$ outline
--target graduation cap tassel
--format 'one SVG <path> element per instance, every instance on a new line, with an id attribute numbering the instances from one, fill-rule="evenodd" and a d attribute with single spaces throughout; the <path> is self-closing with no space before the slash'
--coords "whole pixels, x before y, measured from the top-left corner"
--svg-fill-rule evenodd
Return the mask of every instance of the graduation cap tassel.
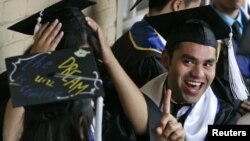
<path id="1" fill-rule="evenodd" d="M 43 13 L 44 10 L 43 9 L 40 13 L 38 19 L 37 17 L 37 22 L 34 29 L 34 34 L 33 32 L 34 38 L 35 36 L 40 29 L 41 25 L 41 24 Z"/>
<path id="2" fill-rule="evenodd" d="M 232 41 L 233 34 L 231 28 L 231 31 L 229 35 L 228 49 L 228 53 L 229 69 L 229 78 L 231 89 L 232 92 L 235 99 L 244 100 L 246 100 L 248 97 L 249 93 L 246 87 L 240 71 L 235 57 L 234 52 Z"/>

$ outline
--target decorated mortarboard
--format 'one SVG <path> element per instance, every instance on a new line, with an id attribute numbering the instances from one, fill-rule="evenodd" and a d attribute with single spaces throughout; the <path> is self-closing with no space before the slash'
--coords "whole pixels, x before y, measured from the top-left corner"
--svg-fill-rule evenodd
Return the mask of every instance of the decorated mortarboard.
<path id="1" fill-rule="evenodd" d="M 210 41 L 211 45 L 216 44 L 217 44 L 215 40 L 228 38 L 231 31 L 230 27 L 225 24 L 225 23 L 211 6 L 200 6 L 202 7 L 193 8 L 180 11 L 176 12 L 173 12 L 156 16 L 147 17 L 146 19 L 150 24 L 151 26 L 157 30 L 161 36 L 166 39 L 168 43 L 167 44 L 175 42 L 188 41 L 188 40 L 193 41 L 198 43 L 202 43 L 203 42 L 208 44 Z M 192 24 L 187 24 L 189 23 L 193 23 L 188 21 L 193 21 L 194 25 L 193 27 Z M 190 27 L 186 26 L 190 25 Z"/>
<path id="2" fill-rule="evenodd" d="M 15 107 L 20 106 L 26 106 L 49 103 L 72 100 L 82 98 L 94 98 L 105 95 L 104 94 L 102 86 L 102 81 L 99 74 L 93 54 L 93 51 L 89 48 L 82 48 L 78 49 L 74 49 L 62 50 L 54 52 L 48 52 L 35 54 L 31 55 L 27 55 L 12 57 L 6 59 L 6 63 L 10 90 L 12 102 Z"/>
<path id="3" fill-rule="evenodd" d="M 102 123 L 103 101 L 104 92 L 103 89 L 103 83 L 100 77 L 93 53 L 92 48 L 80 48 L 78 49 L 72 49 L 41 53 L 30 55 L 11 57 L 6 59 L 6 65 L 7 69 L 10 93 L 11 93 L 11 99 L 14 107 L 20 106 L 24 106 L 28 115 L 31 111 L 32 114 L 38 113 L 35 115 L 31 115 L 34 119 L 39 121 L 52 119 L 54 117 L 63 116 L 66 114 L 70 114 L 70 112 L 75 106 L 73 100 L 82 100 L 86 99 L 88 101 L 91 99 L 96 101 L 95 136 L 96 141 L 101 141 L 102 134 Z"/>
<path id="4" fill-rule="evenodd" d="M 51 22 L 57 19 L 63 24 L 62 29 L 64 31 L 68 29 L 66 28 L 77 28 L 81 27 L 81 24 L 83 19 L 79 18 L 82 16 L 78 16 L 81 11 L 81 10 L 95 4 L 95 3 L 97 3 L 92 0 L 62 0 L 42 10 L 23 20 L 9 27 L 8 29 L 25 34 L 30 35 L 32 35 L 37 32 L 38 29 L 34 29 L 41 23 L 42 24 L 47 22 Z M 76 26 L 72 26 L 73 23 Z M 67 25 L 71 25 L 71 26 L 67 26 Z"/>
<path id="5" fill-rule="evenodd" d="M 153 28 L 162 36 L 167 40 L 166 48 L 170 50 L 177 43 L 188 41 L 213 47 L 217 47 L 218 45 L 217 40 L 224 39 L 229 39 L 228 44 L 227 42 L 228 48 L 229 76 L 230 86 L 233 96 L 237 99 L 244 100 L 248 98 L 249 93 L 246 87 L 237 63 L 235 58 L 234 51 L 232 45 L 232 34 L 233 36 L 232 30 L 223 20 L 214 9 L 212 6 L 208 5 L 209 6 L 203 6 L 195 8 L 183 10 L 182 11 L 174 12 L 169 13 L 156 16 L 146 17 L 146 19 Z"/>
<path id="6" fill-rule="evenodd" d="M 102 128 L 103 98 L 104 94 L 103 85 L 95 60 L 93 52 L 91 48 L 82 48 L 78 49 L 73 49 L 61 50 L 53 52 L 38 53 L 38 54 L 11 57 L 6 59 L 6 63 L 9 85 L 9 89 L 14 107 L 24 106 L 26 110 L 31 111 L 32 114 L 37 113 L 36 115 L 32 115 L 32 117 L 39 121 L 44 120 L 48 120 L 54 117 L 61 116 L 68 114 L 75 106 L 72 107 L 73 100 L 79 100 L 83 101 L 84 99 L 88 100 L 92 99 L 95 103 L 95 137 L 96 141 L 101 141 L 102 135 Z"/>

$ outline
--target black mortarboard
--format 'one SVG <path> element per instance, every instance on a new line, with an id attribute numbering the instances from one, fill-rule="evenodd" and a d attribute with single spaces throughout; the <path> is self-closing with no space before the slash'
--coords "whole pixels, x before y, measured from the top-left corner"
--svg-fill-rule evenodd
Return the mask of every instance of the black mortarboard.
<path id="1" fill-rule="evenodd" d="M 195 8 L 164 14 L 156 16 L 147 17 L 146 19 L 160 34 L 162 36 L 167 40 L 167 46 L 180 42 L 185 41 L 190 41 L 198 43 L 212 46 L 217 47 L 217 39 L 223 39 L 228 38 L 231 31 L 230 27 L 225 23 L 211 6 L 203 6 L 201 7 Z"/>
<path id="2" fill-rule="evenodd" d="M 65 101 L 82 98 L 95 98 L 99 96 L 103 96 L 102 81 L 98 72 L 98 69 L 94 58 L 93 51 L 89 48 L 83 49 L 69 49 L 66 51 L 62 50 L 54 52 L 48 52 L 36 54 L 12 57 L 6 59 L 6 64 L 11 95 L 12 102 L 14 106 L 26 106 L 56 102 Z"/>
<path id="3" fill-rule="evenodd" d="M 8 29 L 25 34 L 32 35 L 33 35 L 35 26 L 37 23 L 37 19 L 40 15 L 41 12 L 42 16 L 42 20 L 41 23 L 51 22 L 56 19 L 57 19 L 63 24 L 62 29 L 64 32 L 65 28 L 65 27 L 70 28 L 80 27 L 81 21 L 83 19 L 78 19 L 79 17 L 79 11 L 92 5 L 97 3 L 91 0 L 63 0 L 44 9 L 43 11 L 35 13 L 35 14 L 11 26 Z M 72 26 L 67 26 L 68 24 Z M 73 26 L 71 25 L 76 25 L 77 26 Z"/>
<path id="4" fill-rule="evenodd" d="M 11 99 L 14 106 L 25 106 L 25 115 L 30 117 L 32 120 L 43 121 L 59 119 L 56 117 L 64 117 L 73 113 L 72 112 L 82 112 L 85 118 L 89 117 L 90 123 L 92 123 L 92 119 L 90 109 L 94 107 L 92 100 L 96 100 L 95 109 L 96 109 L 95 138 L 100 140 L 102 136 L 102 117 L 103 99 L 104 93 L 100 76 L 94 56 L 91 48 L 81 48 L 77 49 L 72 49 L 49 52 L 12 57 L 6 59 L 6 63 L 9 83 L 9 87 L 11 94 Z M 81 111 L 84 107 L 85 111 Z"/>
<path id="5" fill-rule="evenodd" d="M 218 14 L 214 9 L 214 8 L 209 5 L 207 6 L 203 6 L 196 8 L 189 9 L 156 16 L 146 17 L 146 19 L 151 25 L 154 28 L 165 38 L 167 42 L 166 47 L 168 50 L 175 49 L 171 47 L 173 47 L 178 43 L 187 41 L 209 46 L 217 48 L 218 44 L 216 40 L 230 38 L 227 44 L 228 56 L 227 56 L 229 64 L 228 66 L 229 72 L 229 76 L 230 86 L 231 90 L 236 97 L 241 100 L 247 99 L 248 94 L 249 95 L 244 83 L 237 63 L 235 58 L 234 51 L 232 45 L 232 32 L 231 27 L 228 26 Z"/>

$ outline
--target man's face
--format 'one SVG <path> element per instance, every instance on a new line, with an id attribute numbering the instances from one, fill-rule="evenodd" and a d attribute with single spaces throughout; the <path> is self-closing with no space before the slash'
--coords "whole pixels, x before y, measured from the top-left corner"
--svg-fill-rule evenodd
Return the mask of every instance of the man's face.
<path id="1" fill-rule="evenodd" d="M 245 0 L 214 0 L 214 2 L 216 6 L 217 7 L 221 7 L 219 8 L 226 12 L 228 12 L 239 9 L 240 7 L 244 6 Z"/>
<path id="2" fill-rule="evenodd" d="M 216 59 L 216 49 L 212 47 L 190 42 L 184 42 L 180 44 L 179 48 L 175 50 L 173 54 L 172 59 L 167 61 L 168 74 L 168 78 L 167 82 L 168 86 L 172 91 L 172 97 L 176 102 L 195 103 L 198 101 L 208 87 L 209 87 L 213 80 L 215 75 Z"/>

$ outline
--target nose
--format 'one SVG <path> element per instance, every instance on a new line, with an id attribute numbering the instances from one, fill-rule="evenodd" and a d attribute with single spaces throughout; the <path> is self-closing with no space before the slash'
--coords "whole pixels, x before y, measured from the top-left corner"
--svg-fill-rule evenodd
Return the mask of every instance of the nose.
<path id="1" fill-rule="evenodd" d="M 190 73 L 192 77 L 196 78 L 200 78 L 204 76 L 204 70 L 202 65 L 196 65 L 192 67 L 191 73 Z"/>

